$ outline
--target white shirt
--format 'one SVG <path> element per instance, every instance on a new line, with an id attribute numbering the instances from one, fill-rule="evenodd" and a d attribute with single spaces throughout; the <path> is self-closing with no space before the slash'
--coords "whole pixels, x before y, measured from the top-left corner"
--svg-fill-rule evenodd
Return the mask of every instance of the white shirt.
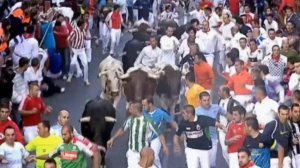
<path id="1" fill-rule="evenodd" d="M 272 53 L 272 48 L 274 45 L 278 45 L 281 49 L 282 43 L 282 38 L 278 37 L 274 37 L 276 38 L 272 40 L 273 39 L 268 38 L 263 41 L 260 45 L 261 48 L 265 48 L 265 51 L 266 55 L 270 55 L 268 54 Z"/>
<path id="2" fill-rule="evenodd" d="M 158 47 L 157 47 L 153 49 L 151 45 L 147 45 L 149 46 L 144 47 L 134 63 L 134 67 L 136 67 L 141 64 L 144 66 L 150 67 L 151 68 L 155 67 L 158 61 L 158 58 L 161 56 L 162 52 L 160 48 Z"/>
<path id="3" fill-rule="evenodd" d="M 223 72 L 228 74 L 229 76 L 230 77 L 234 75 L 235 73 L 236 75 L 236 69 L 234 65 L 229 67 L 228 63 L 227 65 L 226 63 L 225 68 Z"/>
<path id="4" fill-rule="evenodd" d="M 173 66 L 173 68 L 176 67 L 176 55 L 174 50 L 178 47 L 180 43 L 179 42 L 177 38 L 173 36 L 169 37 L 165 35 L 163 36 L 162 36 L 160 40 L 160 44 L 162 52 L 162 53 L 158 60 L 158 63 L 163 66 L 168 64 Z"/>
<path id="5" fill-rule="evenodd" d="M 161 21 L 168 20 L 172 20 L 176 22 L 178 25 L 178 13 L 176 12 L 169 12 L 163 11 L 160 15 L 160 19 Z"/>
<path id="6" fill-rule="evenodd" d="M 190 53 L 190 47 L 188 45 L 188 39 L 184 39 L 181 44 L 178 51 L 179 54 L 183 56 L 181 57 L 184 57 Z"/>
<path id="7" fill-rule="evenodd" d="M 218 44 L 218 35 L 216 31 L 212 29 L 208 32 L 203 32 L 202 30 L 198 31 L 197 30 L 196 37 L 198 38 L 196 42 L 199 45 L 200 51 L 204 53 L 204 54 L 207 53 L 211 54 L 215 52 Z"/>
<path id="8" fill-rule="evenodd" d="M 213 12 L 210 17 L 206 17 L 205 15 L 205 20 L 208 20 L 209 22 L 210 29 L 211 28 L 215 28 L 220 24 L 218 23 L 222 22 L 219 16 L 214 12 Z"/>
<path id="9" fill-rule="evenodd" d="M 289 85 L 289 90 L 291 91 L 300 90 L 300 85 L 299 78 L 300 80 L 300 75 L 296 73 L 293 73 L 290 78 L 288 85 Z"/>
<path id="10" fill-rule="evenodd" d="M 220 28 L 220 32 L 221 32 L 223 37 L 224 37 L 226 41 L 230 41 L 233 37 L 231 32 L 231 28 L 235 26 L 235 24 L 233 22 L 229 22 L 231 23 L 225 24 L 223 23 Z"/>
<path id="11" fill-rule="evenodd" d="M 261 102 L 257 101 L 255 104 L 253 112 L 257 117 L 258 123 L 264 126 L 275 118 L 276 116 L 279 105 L 276 101 L 273 100 L 268 97 L 265 97 Z"/>
<path id="12" fill-rule="evenodd" d="M 13 147 L 8 145 L 4 142 L 0 147 L 0 155 L 4 157 L 8 162 L 8 164 L 2 164 L 1 163 L 0 168 L 22 168 L 22 160 L 23 160 L 30 155 L 29 154 L 25 149 L 23 145 L 19 142 L 15 142 Z"/>
<path id="13" fill-rule="evenodd" d="M 251 50 L 249 48 L 248 53 L 249 58 L 257 58 L 258 61 L 261 61 L 263 58 L 263 51 L 262 53 L 261 49 L 258 49 L 253 52 L 249 51 Z"/>
<path id="14" fill-rule="evenodd" d="M 202 24 L 203 21 L 205 21 L 205 17 L 204 10 L 194 10 L 190 12 L 189 11 L 189 15 L 191 15 L 194 20 L 194 18 L 198 19 L 200 24 Z"/>
<path id="15" fill-rule="evenodd" d="M 270 24 L 266 18 L 264 22 L 265 28 L 267 31 L 272 28 L 276 31 L 278 30 L 278 23 L 274 20 L 273 19 L 271 23 Z"/>
<path id="16" fill-rule="evenodd" d="M 41 68 L 40 70 L 39 68 L 36 72 L 33 67 L 30 66 L 25 73 L 25 74 L 27 78 L 28 82 L 33 81 L 38 81 L 38 82 L 40 85 L 43 79 L 42 72 Z"/>
<path id="17" fill-rule="evenodd" d="M 241 47 L 238 47 L 239 53 L 239 59 L 243 61 L 245 62 L 243 63 L 247 63 L 248 61 L 249 55 L 247 55 L 251 52 L 250 51 L 249 47 L 246 46 L 243 50 Z"/>
<path id="18" fill-rule="evenodd" d="M 13 47 L 15 47 L 13 54 L 14 56 L 19 57 L 25 57 L 31 59 L 37 57 L 38 57 L 39 48 L 38 41 L 33 37 L 25 39 L 23 36 L 17 36 L 16 38 L 11 40 L 9 43 L 10 48 Z"/>
<path id="19" fill-rule="evenodd" d="M 230 46 L 231 50 L 233 48 L 238 48 L 239 46 L 239 41 L 241 38 L 245 38 L 247 37 L 239 32 L 235 34 L 231 40 L 230 44 L 231 42 Z"/>
<path id="20" fill-rule="evenodd" d="M 25 74 L 16 73 L 16 74 L 13 80 L 13 86 L 12 99 L 11 99 L 13 103 L 19 103 L 26 97 L 29 92 L 28 87 L 28 80 Z"/>

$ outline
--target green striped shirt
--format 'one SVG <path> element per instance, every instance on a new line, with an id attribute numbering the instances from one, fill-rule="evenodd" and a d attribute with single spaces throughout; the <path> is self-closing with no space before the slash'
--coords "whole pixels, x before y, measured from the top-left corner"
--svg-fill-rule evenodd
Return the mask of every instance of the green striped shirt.
<path id="1" fill-rule="evenodd" d="M 128 145 L 131 150 L 136 152 L 140 152 L 143 147 L 149 146 L 149 143 L 151 139 L 151 136 L 153 132 L 158 135 L 160 135 L 159 129 L 157 128 L 150 118 L 143 116 L 139 117 L 129 117 L 125 122 L 123 126 L 123 130 L 126 131 L 129 129 L 129 140 Z"/>

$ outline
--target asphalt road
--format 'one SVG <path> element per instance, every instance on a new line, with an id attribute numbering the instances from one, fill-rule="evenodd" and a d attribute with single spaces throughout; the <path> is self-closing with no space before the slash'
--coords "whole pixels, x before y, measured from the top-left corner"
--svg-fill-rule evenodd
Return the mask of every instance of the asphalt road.
<path id="1" fill-rule="evenodd" d="M 50 120 L 53 125 L 57 122 L 57 116 L 59 111 L 64 109 L 69 111 L 71 115 L 71 122 L 74 127 L 80 132 L 80 125 L 79 120 L 83 111 L 85 103 L 89 100 L 97 96 L 100 92 L 100 82 L 97 77 L 98 73 L 98 66 L 101 60 L 102 60 L 106 57 L 102 54 L 101 47 L 97 47 L 93 41 L 92 47 L 93 51 L 92 56 L 92 61 L 89 66 L 89 77 L 91 85 L 89 86 L 85 86 L 82 78 L 77 79 L 73 79 L 71 83 L 67 83 L 61 80 L 56 82 L 63 86 L 67 88 L 64 94 L 58 94 L 46 99 L 47 104 L 53 106 L 53 112 L 43 118 Z M 127 148 L 127 142 L 128 136 L 125 136 L 115 141 L 113 148 L 109 149 L 107 152 L 106 158 L 107 168 L 126 168 L 127 166 L 126 154 Z M 184 154 L 180 156 L 174 155 L 172 145 L 172 133 L 168 133 L 167 139 L 171 153 L 169 158 L 163 157 L 162 162 L 164 168 L 185 168 L 185 159 Z M 125 120 L 125 98 L 123 97 L 120 102 L 117 108 L 117 122 L 113 131 L 113 134 L 119 128 Z M 227 168 L 226 163 L 221 155 L 221 151 L 219 150 L 217 156 L 217 168 Z M 132 36 L 126 33 L 121 37 L 121 43 L 118 48 L 120 52 L 121 52 L 125 44 Z M 216 86 L 221 85 L 222 81 L 217 77 Z M 217 100 L 216 91 L 213 97 L 214 103 Z"/>

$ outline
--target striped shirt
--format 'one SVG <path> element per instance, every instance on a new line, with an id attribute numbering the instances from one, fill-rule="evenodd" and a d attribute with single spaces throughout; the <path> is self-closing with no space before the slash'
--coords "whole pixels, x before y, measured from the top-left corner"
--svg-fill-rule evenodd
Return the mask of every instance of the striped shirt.
<path id="1" fill-rule="evenodd" d="M 84 32 L 82 31 L 77 27 L 75 27 L 70 34 L 68 38 L 68 40 L 70 44 L 71 48 L 77 49 L 81 49 L 84 48 Z"/>
<path id="2" fill-rule="evenodd" d="M 297 123 L 290 121 L 290 123 L 289 123 L 292 130 L 293 138 L 298 139 L 296 140 L 300 141 L 300 124 L 298 123 Z M 293 145 L 293 151 L 294 155 L 296 155 L 300 154 L 300 144 L 295 144 L 297 145 Z"/>
<path id="3" fill-rule="evenodd" d="M 150 145 L 149 144 L 151 140 L 151 136 L 153 132 L 157 134 L 158 135 L 160 135 L 160 133 L 158 129 L 155 125 L 150 118 L 143 116 L 139 117 L 129 117 L 125 122 L 123 125 L 123 131 L 127 131 L 129 128 L 129 140 L 128 145 L 130 150 L 137 152 L 140 152 L 142 148 L 143 148 Z"/>

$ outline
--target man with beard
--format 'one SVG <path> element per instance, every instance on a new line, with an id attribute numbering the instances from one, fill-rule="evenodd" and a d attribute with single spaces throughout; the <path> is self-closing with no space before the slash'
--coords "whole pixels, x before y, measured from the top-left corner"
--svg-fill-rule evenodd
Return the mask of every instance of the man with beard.
<path id="1" fill-rule="evenodd" d="M 291 110 L 290 117 L 291 117 L 290 121 L 290 125 L 292 130 L 294 146 L 293 144 L 293 152 L 292 163 L 293 167 L 297 168 L 300 167 L 300 147 L 299 143 L 300 127 L 300 105 L 298 104 L 294 104 L 291 106 Z"/>
<path id="2" fill-rule="evenodd" d="M 251 157 L 250 152 L 248 149 L 244 148 L 243 148 L 238 151 L 238 152 L 239 168 L 259 168 L 259 167 L 255 165 L 253 161 L 251 161 Z"/>
<path id="3" fill-rule="evenodd" d="M 64 125 L 62 129 L 62 133 L 63 143 L 53 152 L 49 154 L 37 156 L 36 158 L 45 160 L 49 158 L 54 158 L 57 156 L 59 156 L 61 160 L 61 167 L 66 168 L 76 168 L 87 167 L 87 161 L 85 155 L 92 157 L 92 168 L 98 168 L 100 164 L 101 160 L 99 153 L 93 146 L 89 146 L 85 143 L 75 137 L 73 132 L 74 128 L 70 125 Z"/>
<path id="4" fill-rule="evenodd" d="M 263 134 L 263 143 L 268 142 L 272 140 L 274 141 L 273 145 L 271 147 L 271 159 L 270 164 L 271 162 L 271 168 L 281 168 L 285 167 L 286 168 L 290 167 L 291 162 L 291 158 L 289 156 L 291 151 L 292 143 L 292 131 L 288 123 L 289 113 L 290 110 L 288 106 L 284 105 L 280 105 L 278 109 L 278 117 L 274 120 L 268 123 L 265 127 Z"/>

